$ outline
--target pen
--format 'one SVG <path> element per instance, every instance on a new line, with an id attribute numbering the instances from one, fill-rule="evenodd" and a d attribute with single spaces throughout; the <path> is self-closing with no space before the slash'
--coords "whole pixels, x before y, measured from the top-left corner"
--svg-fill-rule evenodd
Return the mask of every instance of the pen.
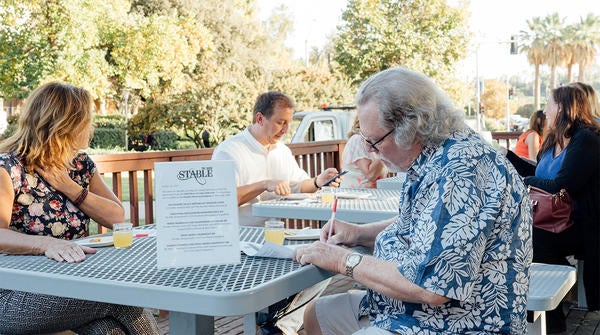
<path id="1" fill-rule="evenodd" d="M 330 238 L 332 233 L 337 207 L 338 198 L 336 197 L 335 199 L 334 197 L 333 208 L 330 220 L 331 222 L 328 233 L 328 239 Z"/>
<path id="2" fill-rule="evenodd" d="M 134 237 L 137 238 L 143 237 L 147 237 L 149 235 L 146 233 L 137 233 L 139 234 L 135 234 Z"/>

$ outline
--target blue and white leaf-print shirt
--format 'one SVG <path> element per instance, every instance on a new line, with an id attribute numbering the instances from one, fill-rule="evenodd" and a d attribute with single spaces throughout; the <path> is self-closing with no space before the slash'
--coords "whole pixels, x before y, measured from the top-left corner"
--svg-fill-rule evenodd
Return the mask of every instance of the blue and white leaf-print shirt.
<path id="1" fill-rule="evenodd" d="M 375 242 L 374 256 L 397 264 L 398 272 L 421 287 L 451 300 L 440 306 L 402 302 L 369 289 L 361 304 L 361 315 L 370 315 L 370 321 L 374 326 L 403 334 L 526 334 L 526 306 L 532 250 L 531 232 L 532 222 L 530 203 L 526 188 L 520 177 L 506 158 L 470 129 L 455 133 L 439 146 L 425 148 L 408 171 L 399 204 L 399 218 L 378 235 Z"/>

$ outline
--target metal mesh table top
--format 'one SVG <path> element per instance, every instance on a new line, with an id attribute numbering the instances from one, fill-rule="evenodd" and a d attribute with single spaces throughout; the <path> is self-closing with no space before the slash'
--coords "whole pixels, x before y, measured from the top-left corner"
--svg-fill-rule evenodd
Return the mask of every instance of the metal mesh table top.
<path id="1" fill-rule="evenodd" d="M 380 189 L 392 189 L 401 190 L 404 182 L 406 178 L 406 173 L 399 173 L 399 174 L 393 177 L 386 178 L 377 180 L 377 188 Z"/>
<path id="2" fill-rule="evenodd" d="M 301 266 L 297 263 L 290 260 L 277 260 L 266 258 L 241 256 L 241 264 L 176 268 L 158 270 L 156 259 L 156 239 L 152 237 L 134 239 L 132 248 L 126 250 L 111 248 L 99 248 L 96 255 L 87 255 L 86 261 L 74 264 L 64 263 L 58 263 L 45 257 L 31 256 L 0 255 L 0 268 L 76 276 L 82 278 L 96 278 L 117 281 L 166 286 L 216 291 L 238 291 L 251 288 L 272 278 L 277 277 Z M 241 227 L 241 240 L 263 243 L 263 230 L 259 228 Z M 287 243 L 297 243 L 292 240 Z M 145 229 L 154 229 L 152 226 Z"/>
<path id="3" fill-rule="evenodd" d="M 337 192 L 362 193 L 370 194 L 369 197 L 362 199 L 338 199 L 336 217 L 340 219 L 360 223 L 365 223 L 375 221 L 392 217 L 398 214 L 398 204 L 401 190 L 397 189 L 364 189 L 340 188 Z M 264 217 L 274 217 L 319 220 L 328 220 L 331 214 L 332 207 L 332 203 L 321 202 L 319 198 L 300 201 L 272 200 L 256 203 L 252 205 L 253 209 L 253 215 Z"/>
<path id="4" fill-rule="evenodd" d="M 88 255 L 86 260 L 80 263 L 60 263 L 42 256 L 0 254 L 0 288 L 13 289 L 60 295 L 66 294 L 73 297 L 105 301 L 103 296 L 80 295 L 62 290 L 51 287 L 53 281 L 61 283 L 81 285 L 87 289 L 93 289 L 94 285 L 107 288 L 116 287 L 138 290 L 144 294 L 172 293 L 194 295 L 199 297 L 218 296 L 240 296 L 260 292 L 264 284 L 305 270 L 297 263 L 290 259 L 279 259 L 241 256 L 241 263 L 233 265 L 222 265 L 161 269 L 157 268 L 156 237 L 135 238 L 131 249 L 99 248 L 96 254 Z M 263 228 L 243 227 L 239 230 L 241 240 L 262 243 L 264 239 Z M 18 282 L 8 283 L 5 279 L 13 277 L 17 280 L 32 279 L 41 285 Z M 181 308 L 167 308 L 160 303 L 151 302 L 139 305 L 166 309 L 181 310 Z M 123 303 L 126 299 L 106 297 L 107 302 Z M 307 241 L 289 241 L 285 244 L 301 244 Z M 139 227 L 143 229 L 155 229 L 154 225 Z M 194 313 L 201 313 L 205 310 L 195 310 Z M 212 315 L 229 315 L 217 313 Z"/>

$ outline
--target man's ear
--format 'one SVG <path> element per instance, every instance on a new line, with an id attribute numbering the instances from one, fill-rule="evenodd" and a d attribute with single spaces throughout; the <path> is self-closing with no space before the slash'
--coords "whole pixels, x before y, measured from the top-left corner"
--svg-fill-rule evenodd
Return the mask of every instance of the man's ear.
<path id="1" fill-rule="evenodd" d="M 265 117 L 262 113 L 258 112 L 256 115 L 256 123 L 260 125 L 264 122 Z"/>

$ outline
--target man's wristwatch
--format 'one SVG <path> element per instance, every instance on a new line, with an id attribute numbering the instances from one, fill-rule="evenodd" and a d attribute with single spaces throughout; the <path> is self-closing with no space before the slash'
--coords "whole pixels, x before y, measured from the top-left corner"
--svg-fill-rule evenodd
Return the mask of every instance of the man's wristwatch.
<path id="1" fill-rule="evenodd" d="M 346 269 L 345 273 L 347 277 L 353 278 L 353 271 L 356 266 L 361 262 L 363 255 L 359 253 L 352 253 L 347 256 L 346 261 Z"/>

